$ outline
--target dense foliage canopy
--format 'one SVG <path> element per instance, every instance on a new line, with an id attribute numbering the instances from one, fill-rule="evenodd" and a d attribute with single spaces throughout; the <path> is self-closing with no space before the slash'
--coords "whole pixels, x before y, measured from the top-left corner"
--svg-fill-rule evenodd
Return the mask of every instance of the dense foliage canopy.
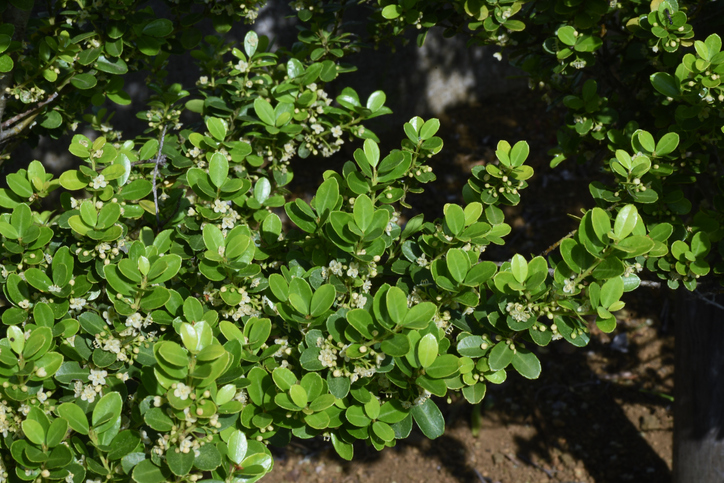
<path id="1" fill-rule="evenodd" d="M 33 0 L 12 0 L 0 8 L 0 150 L 7 167 L 19 146 L 89 126 L 96 136 L 74 135 L 68 149 L 79 165 L 55 178 L 38 160 L 6 176 L 7 187 L 0 190 L 0 282 L 5 300 L 0 333 L 0 481 L 252 482 L 266 475 L 274 464 L 267 444 L 284 445 L 293 437 L 328 437 L 342 458 L 352 458 L 354 441 L 363 440 L 380 450 L 409 435 L 414 423 L 431 439 L 444 433 L 444 419 L 432 397 L 459 393 L 472 404 L 483 400 L 487 384 L 504 382 L 510 370 L 535 379 L 542 368 L 533 348 L 559 339 L 585 347 L 593 319 L 602 331 L 613 331 L 624 293 L 642 285 L 641 271 L 673 287 L 697 288 L 699 277 L 721 273 L 722 165 L 718 153 L 724 122 L 724 55 L 719 35 L 700 35 L 710 2 L 565 0 L 384 1 L 359 6 L 349 2 L 292 2 L 300 25 L 297 44 L 270 49 L 268 38 L 249 30 L 240 46 L 223 39 L 237 22 L 254 23 L 262 2 L 174 0 L 155 8 L 133 0 L 62 0 L 35 5 Z M 443 149 L 438 120 L 410 116 L 400 148 L 384 154 L 365 121 L 391 112 L 383 91 L 361 96 L 344 83 L 356 71 L 354 53 L 367 45 L 395 42 L 412 28 L 420 45 L 435 25 L 474 44 L 499 45 L 551 102 L 568 109 L 550 163 L 595 162 L 608 173 L 608 183 L 591 182 L 592 200 L 577 229 L 544 256 L 515 255 L 508 262 L 486 258 L 486 246 L 503 243 L 510 230 L 500 206 L 518 204 L 534 170 L 526 165 L 528 143 L 499 141 L 496 162 L 475 168 L 463 191 L 464 205 L 445 204 L 443 219 L 405 218 L 408 197 L 436 178 L 427 161 Z M 137 117 L 148 126 L 144 134 L 128 140 L 112 126 L 113 104 L 131 104 L 123 79 L 131 71 L 144 71 L 154 95 Z M 346 142 L 360 147 L 338 171 L 326 171 L 311 203 L 289 197 L 295 166 L 337 153 Z M 195 86 L 172 83 L 165 68 L 189 51 L 200 72 Z M 364 15 L 368 37 L 350 34 L 345 21 Z M 218 35 L 203 36 L 197 22 L 210 19 Z M 184 111 L 193 113 L 193 123 L 182 124 Z"/>

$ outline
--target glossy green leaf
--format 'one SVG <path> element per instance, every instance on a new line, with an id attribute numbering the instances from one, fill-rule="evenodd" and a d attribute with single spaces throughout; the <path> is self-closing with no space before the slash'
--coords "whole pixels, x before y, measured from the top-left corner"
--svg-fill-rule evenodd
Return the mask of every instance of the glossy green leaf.
<path id="1" fill-rule="evenodd" d="M 268 125 L 273 126 L 275 125 L 275 121 L 274 110 L 270 103 L 261 97 L 257 97 L 254 102 L 253 106 L 256 114 L 262 122 Z"/>
<path id="2" fill-rule="evenodd" d="M 512 148 L 509 155 L 511 166 L 516 167 L 523 165 L 529 154 L 530 149 L 528 143 L 525 141 L 518 141 Z"/>
<path id="3" fill-rule="evenodd" d="M 413 405 L 411 409 L 411 413 L 415 421 L 425 436 L 431 439 L 435 439 L 444 433 L 445 426 L 444 419 L 441 412 L 435 403 L 431 399 L 427 399 L 421 404 Z"/>
<path id="4" fill-rule="evenodd" d="M 49 448 L 53 448 L 57 446 L 62 442 L 66 435 L 68 428 L 69 424 L 63 417 L 53 420 L 49 427 L 47 431 L 46 438 L 46 443 Z"/>
<path id="5" fill-rule="evenodd" d="M 228 456 L 231 461 L 237 464 L 241 463 L 245 457 L 247 452 L 248 446 L 247 440 L 245 434 L 238 430 L 234 430 L 230 436 L 227 444 L 228 450 Z"/>
<path id="6" fill-rule="evenodd" d="M 667 97 L 675 98 L 679 96 L 680 92 L 680 88 L 677 80 L 669 74 L 665 72 L 658 72 L 649 77 L 654 88 L 660 93 Z"/>
<path id="7" fill-rule="evenodd" d="M 616 217 L 614 225 L 614 235 L 620 239 L 626 238 L 633 230 L 638 220 L 638 213 L 636 207 L 633 205 L 625 205 L 619 212 Z"/>
<path id="8" fill-rule="evenodd" d="M 122 399 L 119 393 L 115 392 L 110 392 L 98 400 L 92 414 L 92 424 L 97 432 L 101 432 L 110 427 L 120 416 L 123 406 Z"/>
<path id="9" fill-rule="evenodd" d="M 400 357 L 405 356 L 410 352 L 411 347 L 409 338 L 404 334 L 398 333 L 391 338 L 383 341 L 380 347 L 383 352 L 394 357 Z"/>
<path id="10" fill-rule="evenodd" d="M 342 458 L 348 461 L 351 461 L 354 455 L 354 446 L 350 443 L 343 441 L 338 437 L 336 433 L 332 432 L 331 435 L 331 440 L 334 448 L 338 455 Z"/>
<path id="11" fill-rule="evenodd" d="M 220 153 L 213 153 L 209 162 L 209 178 L 216 187 L 220 187 L 227 181 L 229 170 L 228 160 L 227 160 L 226 156 Z"/>
<path id="12" fill-rule="evenodd" d="M 511 263 L 511 270 L 516 279 L 520 284 L 524 283 L 527 277 L 528 273 L 528 266 L 527 262 L 523 256 L 517 254 L 513 256 Z"/>
<path id="13" fill-rule="evenodd" d="M 484 397 L 486 393 L 486 386 L 484 382 L 479 382 L 472 385 L 464 387 L 462 390 L 462 393 L 466 400 L 471 404 L 477 404 L 481 402 Z"/>
<path id="14" fill-rule="evenodd" d="M 336 297 L 336 288 L 331 284 L 326 284 L 319 287 L 314 293 L 311 299 L 310 306 L 310 314 L 314 317 L 319 317 L 328 311 L 332 306 Z"/>
<path id="15" fill-rule="evenodd" d="M 420 365 L 425 368 L 433 364 L 433 363 L 437 357 L 438 347 L 438 342 L 436 338 L 433 334 L 427 334 L 420 339 L 417 348 L 417 355 Z"/>
<path id="16" fill-rule="evenodd" d="M 214 117 L 208 117 L 205 122 L 207 128 L 211 134 L 216 140 L 221 141 L 225 140 L 228 129 L 227 121 L 226 120 Z M 224 156 L 220 153 L 215 153 L 211 156 L 219 155 Z M 211 164 L 209 164 L 210 170 L 209 174 L 211 175 Z M 217 186 L 221 186 L 218 183 Z"/>
<path id="17" fill-rule="evenodd" d="M 513 352 L 505 341 L 501 341 L 494 346 L 490 352 L 488 360 L 489 367 L 493 371 L 498 371 L 505 368 L 512 362 L 513 356 Z"/>
<path id="18" fill-rule="evenodd" d="M 459 283 L 464 280 L 470 267 L 470 260 L 465 252 L 460 249 L 450 249 L 447 254 L 446 263 L 447 268 L 455 281 Z"/>
<path id="19" fill-rule="evenodd" d="M 427 327 L 435 314 L 437 310 L 437 308 L 435 304 L 431 302 L 423 302 L 418 304 L 407 310 L 401 323 L 402 326 L 412 329 L 423 329 Z"/>
<path id="20" fill-rule="evenodd" d="M 144 414 L 144 420 L 147 425 L 153 429 L 160 432 L 167 432 L 171 430 L 174 424 L 173 420 L 160 408 L 153 407 Z"/>
<path id="21" fill-rule="evenodd" d="M 152 463 L 152 461 L 148 459 L 144 459 L 134 467 L 132 475 L 133 480 L 137 483 L 163 483 L 169 480 L 161 469 Z"/>
<path id="22" fill-rule="evenodd" d="M 513 355 L 512 362 L 513 367 L 524 377 L 530 379 L 536 379 L 540 376 L 541 370 L 541 365 L 539 360 L 534 353 L 531 352 L 524 348 L 518 347 Z"/>
<path id="23" fill-rule="evenodd" d="M 399 287 L 391 287 L 385 295 L 387 313 L 392 321 L 396 324 L 402 324 L 408 312 L 407 302 L 407 298 L 404 292 Z"/>
<path id="24" fill-rule="evenodd" d="M 34 420 L 30 419 L 23 420 L 21 425 L 23 433 L 27 438 L 28 440 L 37 445 L 45 445 L 45 430 L 42 425 L 38 422 Z"/>
<path id="25" fill-rule="evenodd" d="M 623 294 L 624 284 L 622 277 L 615 277 L 605 282 L 601 287 L 600 302 L 604 308 L 609 308 L 613 303 L 618 301 Z"/>
<path id="26" fill-rule="evenodd" d="M 333 177 L 324 181 L 317 190 L 315 197 L 312 201 L 312 205 L 320 219 L 322 221 L 326 220 L 336 205 L 339 197 L 339 186 L 337 180 Z"/>
<path id="27" fill-rule="evenodd" d="M 660 139 L 656 145 L 655 152 L 654 154 L 657 156 L 664 156 L 671 153 L 678 147 L 680 139 L 678 133 L 671 132 L 666 134 Z"/>

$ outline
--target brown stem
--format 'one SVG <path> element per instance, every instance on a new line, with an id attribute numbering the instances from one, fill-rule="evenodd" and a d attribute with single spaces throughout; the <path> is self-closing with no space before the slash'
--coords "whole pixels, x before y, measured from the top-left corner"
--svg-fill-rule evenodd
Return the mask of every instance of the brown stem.
<path id="1" fill-rule="evenodd" d="M 58 97 L 59 93 L 55 92 L 50 96 L 46 100 L 39 103 L 34 107 L 9 119 L 5 121 L 0 124 L 0 129 L 4 129 L 9 127 L 17 122 L 22 119 L 40 109 L 48 104 L 52 102 Z M 2 140 L 2 134 L 0 134 L 0 140 Z"/>
<path id="2" fill-rule="evenodd" d="M 27 117 L 16 124 L 11 128 L 5 131 L 0 132 L 0 143 L 7 142 L 12 137 L 17 135 L 30 125 L 31 125 L 39 113 L 36 112 Z"/>

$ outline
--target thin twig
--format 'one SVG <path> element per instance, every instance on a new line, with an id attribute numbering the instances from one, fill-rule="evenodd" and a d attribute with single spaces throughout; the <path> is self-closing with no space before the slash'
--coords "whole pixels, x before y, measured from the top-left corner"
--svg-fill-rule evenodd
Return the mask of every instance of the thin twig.
<path id="1" fill-rule="evenodd" d="M 29 116 L 15 124 L 12 128 L 0 132 L 0 143 L 9 142 L 12 137 L 17 135 L 34 122 L 35 118 L 40 114 L 36 112 L 36 113 Z"/>
<path id="2" fill-rule="evenodd" d="M 546 473 L 549 478 L 553 479 L 554 477 L 553 471 L 549 470 L 538 464 L 521 454 L 517 454 L 517 458 L 526 463 Z M 513 455 L 507 454 L 508 458 L 512 461 L 511 456 Z"/>
<path id="3" fill-rule="evenodd" d="M 640 287 L 645 287 L 655 289 L 660 289 L 661 287 L 661 282 L 644 280 L 640 280 Z"/>
<path id="4" fill-rule="evenodd" d="M 557 248 L 562 242 L 564 240 L 573 236 L 577 233 L 577 230 L 573 230 L 565 236 L 547 248 L 542 254 L 543 257 L 547 256 L 550 252 Z"/>
<path id="5" fill-rule="evenodd" d="M 7 120 L 3 122 L 0 126 L 3 130 L 8 127 L 14 124 L 20 120 L 31 114 L 52 102 L 59 96 L 59 92 L 55 92 L 45 100 L 39 103 L 34 107 Z"/>
<path id="6" fill-rule="evenodd" d="M 481 475 L 479 471 L 477 469 L 473 468 L 473 470 L 476 475 L 480 481 L 482 483 L 490 483 L 493 481 L 492 480 Z"/>
<path id="7" fill-rule="evenodd" d="M 689 295 L 692 297 L 702 301 L 703 302 L 713 306 L 721 310 L 724 310 L 724 306 L 714 301 L 707 298 L 702 294 L 698 292 L 689 292 Z"/>
<path id="8" fill-rule="evenodd" d="M 157 230 L 161 228 L 158 202 L 157 185 L 157 177 L 159 173 L 159 165 L 165 162 L 165 157 L 162 153 L 165 137 L 167 129 L 167 125 L 164 125 L 163 131 L 161 137 L 158 153 L 155 161 L 155 165 L 153 173 L 153 187 L 155 210 L 157 225 Z"/>

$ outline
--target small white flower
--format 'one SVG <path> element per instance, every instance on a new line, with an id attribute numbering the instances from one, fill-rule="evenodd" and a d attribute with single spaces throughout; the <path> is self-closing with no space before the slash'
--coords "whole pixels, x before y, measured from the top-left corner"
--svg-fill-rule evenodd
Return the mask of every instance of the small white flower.
<path id="1" fill-rule="evenodd" d="M 17 304 L 22 308 L 25 309 L 29 309 L 30 307 L 30 303 L 26 298 Z"/>
<path id="2" fill-rule="evenodd" d="M 89 380 L 93 383 L 94 386 L 99 386 L 104 385 L 106 381 L 105 379 L 107 375 L 107 371 L 103 370 L 99 370 L 91 369 L 89 376 Z"/>
<path id="3" fill-rule="evenodd" d="M 49 286 L 48 289 L 51 292 L 59 292 L 63 289 L 57 285 L 53 284 Z"/>
<path id="4" fill-rule="evenodd" d="M 333 367 L 337 365 L 336 361 L 337 357 L 334 350 L 329 348 L 321 349 L 320 356 L 319 354 L 318 359 L 322 364 L 323 366 L 328 367 Z"/>
<path id="5" fill-rule="evenodd" d="M 574 279 L 569 279 L 565 281 L 563 289 L 563 292 L 566 293 L 572 294 L 574 292 L 576 284 Z"/>
<path id="6" fill-rule="evenodd" d="M 213 211 L 216 213 L 226 213 L 228 210 L 228 204 L 224 201 L 216 199 L 214 203 Z"/>
<path id="7" fill-rule="evenodd" d="M 229 217 L 224 217 L 222 220 L 222 229 L 231 229 L 233 228 L 235 223 L 235 219 L 233 217 L 227 216 Z"/>
<path id="8" fill-rule="evenodd" d="M 497 52 L 493 54 L 493 57 L 499 61 L 502 61 L 502 54 L 499 52 Z"/>
<path id="9" fill-rule="evenodd" d="M 359 266 L 357 262 L 351 262 L 347 271 L 347 276 L 354 278 L 358 276 L 359 272 L 358 270 Z"/>
<path id="10" fill-rule="evenodd" d="M 111 352 L 116 354 L 120 353 L 121 347 L 121 341 L 117 339 L 109 339 L 105 344 L 103 348 L 103 350 Z"/>
<path id="11" fill-rule="evenodd" d="M 336 138 L 338 138 L 342 136 L 343 134 L 343 132 L 340 126 L 333 126 L 335 127 L 331 128 L 331 134 Z"/>
<path id="12" fill-rule="evenodd" d="M 127 317 L 125 325 L 129 327 L 132 327 L 136 329 L 140 329 L 142 326 L 143 322 L 143 318 L 140 313 L 137 312 L 131 315 L 132 316 Z"/>
<path id="13" fill-rule="evenodd" d="M 72 298 L 68 301 L 70 302 L 69 308 L 72 310 L 82 310 L 83 308 L 87 303 L 86 299 L 80 298 Z"/>
<path id="14" fill-rule="evenodd" d="M 100 174 L 95 178 L 93 179 L 91 183 L 93 188 L 96 189 L 101 189 L 106 187 L 107 185 L 104 175 Z"/>
<path id="15" fill-rule="evenodd" d="M 81 395 L 84 389 L 83 384 L 80 380 L 76 380 L 74 383 L 74 397 L 78 399 Z"/>
<path id="16" fill-rule="evenodd" d="M 329 265 L 329 269 L 334 275 L 341 276 L 343 275 L 343 264 L 335 260 L 332 260 Z"/>
<path id="17" fill-rule="evenodd" d="M 179 446 L 179 450 L 183 453 L 189 453 L 192 447 L 192 443 L 190 437 L 187 436 L 187 437 L 180 442 Z"/>
<path id="18" fill-rule="evenodd" d="M 93 403 L 97 394 L 92 385 L 86 385 L 83 390 L 80 396 L 82 400 L 84 400 L 88 402 L 89 403 Z"/>
<path id="19" fill-rule="evenodd" d="M 192 388 L 188 386 L 183 383 L 178 383 L 177 386 L 174 391 L 174 396 L 178 397 L 179 399 L 184 400 L 188 399 L 188 398 L 192 391 Z"/>

